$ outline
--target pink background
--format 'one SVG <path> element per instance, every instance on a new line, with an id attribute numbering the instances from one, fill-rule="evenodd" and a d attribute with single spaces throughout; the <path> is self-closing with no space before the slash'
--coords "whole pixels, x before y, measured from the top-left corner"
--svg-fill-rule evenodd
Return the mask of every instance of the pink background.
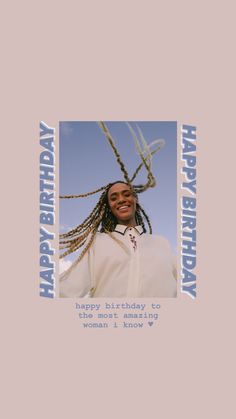
<path id="1" fill-rule="evenodd" d="M 235 230 L 235 187 L 233 183 L 235 160 L 234 120 L 235 116 L 235 70 L 233 59 L 235 32 L 233 2 L 227 1 L 220 5 L 216 2 L 102 1 L 37 2 L 23 1 L 13 4 L 3 2 L 4 50 L 1 58 L 3 70 L 2 83 L 3 111 L 2 118 L 2 244 L 4 251 L 2 258 L 3 309 L 1 317 L 3 323 L 2 350 L 5 418 L 79 417 L 126 418 L 160 417 L 165 418 L 233 417 L 233 368 L 235 349 L 233 345 Z M 197 125 L 198 165 L 198 294 L 196 302 L 184 295 L 162 304 L 160 321 L 155 327 L 138 330 L 83 330 L 76 316 L 72 300 L 49 300 L 38 297 L 38 243 L 39 120 L 56 127 L 59 120 L 101 120 L 172 120 Z"/>

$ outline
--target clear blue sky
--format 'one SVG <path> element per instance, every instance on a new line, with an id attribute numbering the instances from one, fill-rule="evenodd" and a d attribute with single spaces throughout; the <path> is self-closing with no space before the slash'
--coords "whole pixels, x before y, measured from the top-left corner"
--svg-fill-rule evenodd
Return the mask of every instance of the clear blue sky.
<path id="1" fill-rule="evenodd" d="M 59 144 L 60 150 L 60 195 L 79 194 L 94 190 L 112 181 L 123 180 L 123 176 L 112 150 L 100 128 L 96 122 L 87 122 L 68 121 L 60 123 L 60 140 Z M 153 156 L 152 165 L 152 170 L 157 181 L 157 186 L 139 195 L 139 201 L 149 216 L 153 227 L 153 233 L 165 236 L 170 242 L 173 251 L 176 251 L 177 173 L 177 121 L 161 122 L 156 121 L 150 122 L 130 122 L 135 130 L 135 123 L 140 127 L 145 139 L 149 143 L 156 139 L 165 139 L 165 146 Z M 64 232 L 82 222 L 89 214 L 99 199 L 100 193 L 86 198 L 60 200 L 60 232 Z M 129 174 L 133 174 L 140 162 L 140 158 L 137 152 L 130 132 L 125 122 L 106 122 Z M 146 183 L 147 177 L 146 169 L 142 168 L 134 183 Z"/>

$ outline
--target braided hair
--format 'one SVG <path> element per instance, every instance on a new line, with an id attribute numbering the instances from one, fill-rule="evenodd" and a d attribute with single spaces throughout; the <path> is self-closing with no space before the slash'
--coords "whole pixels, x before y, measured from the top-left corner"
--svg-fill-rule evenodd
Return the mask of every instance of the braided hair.
<path id="1" fill-rule="evenodd" d="M 104 191 L 101 195 L 95 207 L 84 221 L 75 228 L 66 233 L 60 235 L 60 249 L 64 252 L 59 256 L 62 258 L 76 251 L 84 245 L 89 235 L 91 236 L 86 246 L 81 253 L 81 259 L 91 245 L 97 231 L 104 233 L 113 232 L 117 224 L 117 221 L 115 217 L 112 213 L 108 201 L 108 192 L 112 186 L 118 183 L 123 183 L 129 186 L 125 181 L 117 181 L 107 185 Z M 144 232 L 146 232 L 145 220 L 149 227 L 149 233 L 152 234 L 152 227 L 149 218 L 144 210 L 139 203 L 137 194 L 134 188 L 130 188 L 137 200 L 135 216 L 136 224 L 142 226 Z"/>
<path id="2" fill-rule="evenodd" d="M 60 196 L 60 198 L 68 199 L 77 198 L 82 198 L 90 196 L 99 192 L 102 192 L 97 203 L 91 212 L 83 222 L 71 230 L 66 233 L 60 234 L 59 247 L 61 253 L 59 258 L 63 258 L 77 250 L 82 249 L 82 251 L 70 269 L 81 260 L 92 244 L 97 232 L 110 233 L 116 228 L 117 221 L 110 209 L 108 202 L 108 191 L 115 183 L 124 183 L 130 187 L 137 200 L 135 216 L 136 225 L 141 225 L 145 233 L 146 231 L 145 221 L 148 225 L 150 234 L 152 234 L 152 228 L 149 218 L 144 210 L 138 202 L 138 194 L 145 191 L 150 187 L 154 187 L 156 183 L 155 178 L 151 170 L 151 161 L 152 157 L 163 145 L 162 140 L 157 140 L 151 144 L 158 143 L 157 147 L 151 152 L 139 128 L 138 129 L 143 146 L 143 151 L 140 145 L 138 138 L 132 127 L 128 124 L 130 130 L 137 148 L 138 153 L 141 158 L 141 162 L 131 177 L 129 175 L 117 149 L 114 141 L 105 123 L 99 121 L 99 125 L 110 145 L 116 157 L 118 163 L 124 176 L 125 181 L 117 181 L 98 188 L 93 191 L 78 195 L 70 195 Z M 147 171 L 147 180 L 146 184 L 134 185 L 132 183 L 143 166 Z"/>

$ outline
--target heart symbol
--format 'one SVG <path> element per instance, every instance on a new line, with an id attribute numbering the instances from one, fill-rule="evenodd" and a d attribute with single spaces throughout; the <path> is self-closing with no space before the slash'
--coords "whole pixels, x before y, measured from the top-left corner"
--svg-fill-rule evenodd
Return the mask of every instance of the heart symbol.
<path id="1" fill-rule="evenodd" d="M 151 326 L 153 325 L 153 322 L 148 322 L 148 325 Z"/>

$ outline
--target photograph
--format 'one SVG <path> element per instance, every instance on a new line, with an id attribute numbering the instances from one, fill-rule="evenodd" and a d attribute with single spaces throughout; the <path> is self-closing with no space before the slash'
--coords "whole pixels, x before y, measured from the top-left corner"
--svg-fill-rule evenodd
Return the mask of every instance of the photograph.
<path id="1" fill-rule="evenodd" d="M 102 122 L 64 121 L 59 123 L 59 133 L 60 237 L 60 268 L 59 297 L 82 298 L 110 297 L 115 298 L 131 298 L 162 297 L 171 298 L 177 296 L 177 271 L 176 266 L 177 244 L 177 121 L 116 121 Z"/>

